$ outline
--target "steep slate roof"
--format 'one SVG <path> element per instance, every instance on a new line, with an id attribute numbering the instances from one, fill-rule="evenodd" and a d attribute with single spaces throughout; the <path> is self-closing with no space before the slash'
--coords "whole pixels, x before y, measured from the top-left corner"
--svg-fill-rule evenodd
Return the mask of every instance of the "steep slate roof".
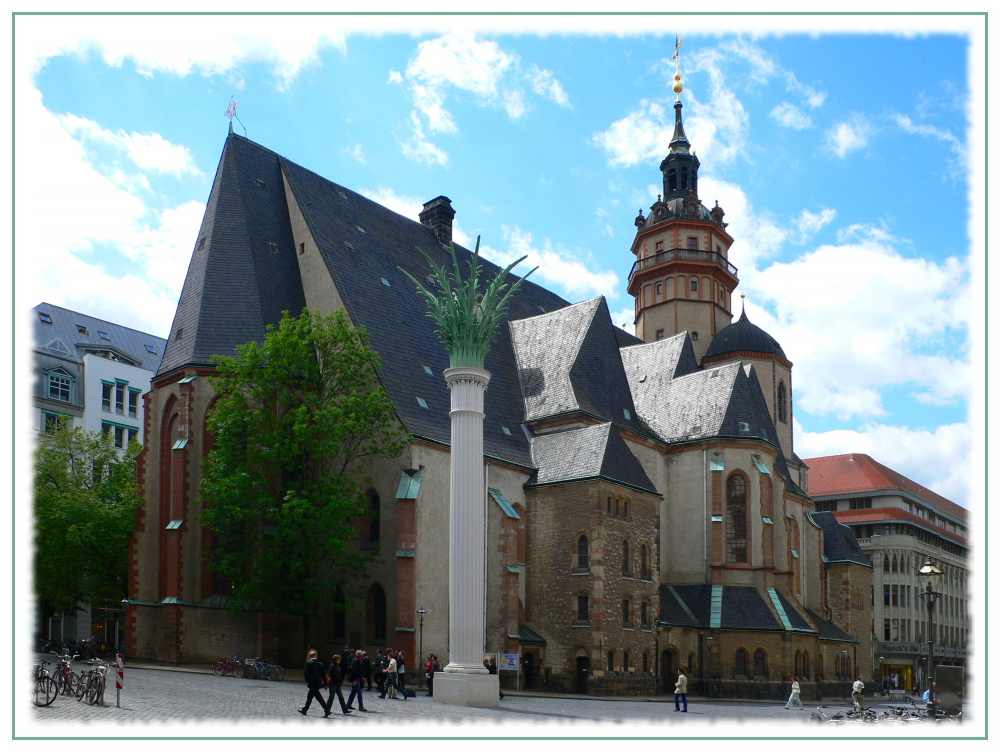
<path id="1" fill-rule="evenodd" d="M 367 327 L 371 346 L 383 358 L 379 376 L 406 429 L 417 436 L 450 445 L 450 395 L 441 373 L 449 366 L 448 355 L 436 335 L 434 322 L 427 317 L 426 305 L 399 267 L 423 281 L 432 270 L 421 250 L 437 263 L 451 266 L 450 252 L 439 244 L 431 229 L 280 157 L 282 169 L 353 323 Z M 492 376 L 485 398 L 484 450 L 487 455 L 531 467 L 528 439 L 519 426 L 524 419 L 523 402 L 510 338 L 503 320 L 485 364 Z M 564 299 L 527 280 L 509 307 L 507 320 L 526 318 L 568 306 Z M 481 258 L 482 276 L 486 285 L 499 270 L 497 266 Z M 471 251 L 455 245 L 462 272 L 467 273 Z M 418 396 L 429 405 L 425 410 L 417 401 Z"/>
<path id="2" fill-rule="evenodd" d="M 727 586 L 722 587 L 721 609 L 719 627 L 723 629 L 733 629 L 755 631 L 783 631 L 784 627 L 775 617 L 756 588 L 749 586 Z M 677 626 L 697 626 L 703 628 L 711 628 L 711 606 L 713 585 L 709 584 L 694 585 L 660 586 L 660 620 Z M 694 618 L 697 624 L 691 625 L 688 611 Z M 687 606 L 686 612 L 677 599 Z"/>
<path id="3" fill-rule="evenodd" d="M 818 632 L 821 640 L 854 643 L 859 643 L 860 641 L 854 638 L 844 630 L 832 622 L 825 619 L 806 607 L 805 610 Z"/>
<path id="4" fill-rule="evenodd" d="M 832 512 L 810 512 L 809 517 L 824 530 L 824 554 L 830 563 L 848 562 L 871 567 L 869 557 L 863 552 L 857 539 L 850 527 L 837 521 Z"/>
<path id="5" fill-rule="evenodd" d="M 681 598 L 675 593 L 674 588 L 668 585 L 660 585 L 659 591 L 660 597 L 660 607 L 658 620 L 664 626 L 674 626 L 696 628 L 702 626 L 686 608 Z"/>
<path id="6" fill-rule="evenodd" d="M 803 460 L 809 468 L 809 480 L 810 496 L 819 499 L 850 494 L 861 494 L 879 491 L 896 491 L 905 493 L 936 508 L 942 513 L 964 521 L 968 521 L 968 511 L 962 507 L 874 460 L 866 454 L 855 453 L 814 458 Z"/>
<path id="7" fill-rule="evenodd" d="M 772 337 L 759 327 L 751 323 L 747 317 L 744 309 L 739 319 L 721 330 L 715 335 L 704 357 L 709 358 L 725 355 L 745 352 L 747 353 L 779 356 L 783 361 L 787 359 L 779 343 Z"/>
<path id="8" fill-rule="evenodd" d="M 510 335 L 513 342 L 525 407 L 525 419 L 530 421 L 578 410 L 635 430 L 640 426 L 622 364 L 618 340 L 606 302 L 602 296 L 549 313 L 510 322 Z"/>
<path id="9" fill-rule="evenodd" d="M 128 327 L 47 303 L 41 303 L 33 308 L 34 316 L 33 325 L 35 348 L 46 355 L 50 354 L 81 364 L 88 348 L 114 351 L 126 356 L 144 369 L 155 372 L 163 356 L 166 340 Z M 45 347 L 57 340 L 67 347 L 65 353 L 54 344 L 51 349 Z M 44 323 L 38 313 L 46 313 L 53 323 Z M 85 334 L 78 329 L 78 324 L 83 326 L 90 332 Z M 104 339 L 99 335 L 103 330 L 111 339 Z M 150 353 L 145 345 L 151 345 L 156 353 Z"/>
<path id="10" fill-rule="evenodd" d="M 158 374 L 164 374 L 187 365 L 209 364 L 213 355 L 232 355 L 238 345 L 251 341 L 263 342 L 267 324 L 277 324 L 284 309 L 297 316 L 305 305 L 277 154 L 232 133 L 226 141 L 170 331 L 169 339 Z"/>
<path id="11" fill-rule="evenodd" d="M 610 423 L 596 425 L 553 432 L 536 436 L 531 443 L 531 458 L 537 470 L 527 485 L 533 486 L 589 479 L 600 478 L 645 491 L 656 496 L 660 495 L 614 425 Z"/>

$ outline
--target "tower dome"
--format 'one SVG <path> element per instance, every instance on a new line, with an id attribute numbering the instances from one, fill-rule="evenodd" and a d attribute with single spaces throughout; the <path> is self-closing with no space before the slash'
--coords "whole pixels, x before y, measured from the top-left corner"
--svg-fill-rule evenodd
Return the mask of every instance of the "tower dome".
<path id="1" fill-rule="evenodd" d="M 738 353 L 745 353 L 777 356 L 787 361 L 785 354 L 779 343 L 762 329 L 750 322 L 744 309 L 739 319 L 718 332 L 713 339 L 704 357 L 706 359 Z"/>

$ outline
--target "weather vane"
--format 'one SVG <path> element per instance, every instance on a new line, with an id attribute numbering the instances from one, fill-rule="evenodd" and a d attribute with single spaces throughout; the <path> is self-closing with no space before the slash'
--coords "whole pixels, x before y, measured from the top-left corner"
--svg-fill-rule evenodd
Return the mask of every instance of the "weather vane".
<path id="1" fill-rule="evenodd" d="M 679 71 L 679 55 L 681 46 L 684 40 L 683 35 L 679 36 L 675 35 L 675 51 L 672 58 L 675 62 L 675 82 L 672 87 L 677 96 L 678 101 L 680 98 L 680 94 L 683 90 L 683 85 L 681 82 L 681 75 Z"/>
<path id="2" fill-rule="evenodd" d="M 239 106 L 239 103 L 235 101 L 234 97 L 231 95 L 230 103 L 224 115 L 226 117 L 230 120 L 230 134 L 232 131 L 232 120 L 235 118 L 244 129 L 245 135 L 246 137 L 247 132 L 246 128 L 236 114 L 236 112 Z"/>

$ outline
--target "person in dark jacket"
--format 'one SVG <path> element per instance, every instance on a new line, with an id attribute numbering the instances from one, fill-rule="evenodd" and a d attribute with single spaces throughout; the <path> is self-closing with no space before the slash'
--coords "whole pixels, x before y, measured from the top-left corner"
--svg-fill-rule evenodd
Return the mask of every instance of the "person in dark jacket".
<path id="1" fill-rule="evenodd" d="M 372 663 L 365 650 L 362 657 L 362 673 L 367 686 L 367 691 L 372 691 Z"/>
<path id="2" fill-rule="evenodd" d="M 362 684 L 362 661 L 363 651 L 357 650 L 354 658 L 351 663 L 347 672 L 348 679 L 350 680 L 352 688 L 347 703 L 347 710 L 353 710 L 352 702 L 357 695 L 358 706 L 358 710 L 362 712 L 367 712 L 363 705 Z"/>
<path id="3" fill-rule="evenodd" d="M 435 673 L 441 670 L 439 661 L 436 655 L 430 654 L 427 666 L 428 694 L 429 697 L 433 697 L 433 682 Z"/>
<path id="4" fill-rule="evenodd" d="M 378 648 L 373 669 L 376 682 L 380 694 L 384 694 L 385 675 L 385 671 L 388 661 L 386 660 L 384 652 L 382 648 Z"/>
<path id="5" fill-rule="evenodd" d="M 405 659 L 402 651 L 396 651 L 397 667 L 397 681 L 399 692 L 402 696 L 404 700 L 408 699 L 405 686 Z"/>
<path id="6" fill-rule="evenodd" d="M 304 707 L 299 710 L 301 714 L 306 715 L 314 696 L 324 710 L 324 717 L 328 717 L 330 713 L 330 705 L 324 701 L 319 690 L 325 685 L 327 677 L 325 668 L 318 658 L 317 650 L 310 650 L 307 655 L 307 660 L 304 667 L 304 678 L 309 688 L 307 699 Z"/>
<path id="7" fill-rule="evenodd" d="M 497 669 L 496 665 L 495 660 L 491 655 L 488 659 L 484 659 L 483 662 L 487 669 L 489 674 L 497 674 Z M 502 699 L 505 697 L 501 689 L 499 693 L 499 698 Z"/>
<path id="8" fill-rule="evenodd" d="M 336 695 L 343 713 L 346 714 L 353 712 L 346 706 L 341 689 L 343 678 L 340 667 L 341 655 L 333 655 L 331 663 L 329 667 L 329 687 L 330 691 L 328 699 L 328 707 L 332 708 L 333 697 Z"/>

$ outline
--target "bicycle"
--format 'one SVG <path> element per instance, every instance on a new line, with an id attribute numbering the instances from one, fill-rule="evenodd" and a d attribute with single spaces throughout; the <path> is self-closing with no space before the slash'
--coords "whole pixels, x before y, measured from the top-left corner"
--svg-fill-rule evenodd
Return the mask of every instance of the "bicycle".
<path id="1" fill-rule="evenodd" d="M 78 701 L 85 698 L 90 705 L 103 704 L 108 666 L 102 659 L 94 659 L 89 662 L 93 668 L 85 674 L 82 681 L 81 690 L 77 696 Z"/>
<path id="2" fill-rule="evenodd" d="M 81 656 L 66 654 L 61 656 L 53 652 L 59 658 L 53 679 L 56 683 L 58 688 L 63 694 L 76 696 L 79 693 L 81 685 L 81 677 L 71 668 L 71 663 Z"/>
<path id="3" fill-rule="evenodd" d="M 41 707 L 46 707 L 52 704 L 58 694 L 58 687 L 45 666 L 52 664 L 48 661 L 41 661 L 40 665 L 36 666 L 33 672 L 33 681 L 32 698 L 35 705 Z"/>
<path id="4" fill-rule="evenodd" d="M 242 657 L 238 652 L 233 660 L 227 657 L 223 657 L 213 665 L 213 673 L 217 676 L 232 675 L 238 678 L 244 676 L 244 667 Z"/>

